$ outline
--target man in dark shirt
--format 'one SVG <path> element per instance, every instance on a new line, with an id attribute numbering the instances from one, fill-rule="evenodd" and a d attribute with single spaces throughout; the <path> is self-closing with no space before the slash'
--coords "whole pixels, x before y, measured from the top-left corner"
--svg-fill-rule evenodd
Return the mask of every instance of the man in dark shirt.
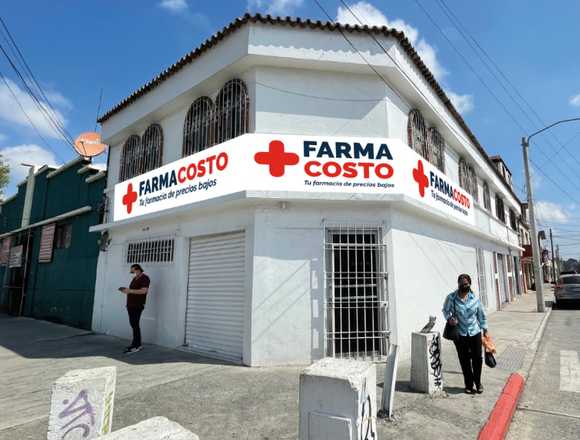
<path id="1" fill-rule="evenodd" d="M 142 267 L 138 264 L 133 264 L 130 269 L 131 273 L 134 277 L 131 282 L 129 288 L 122 287 L 118 290 L 127 295 L 127 301 L 126 306 L 128 311 L 129 319 L 133 332 L 133 339 L 131 345 L 126 348 L 125 353 L 134 353 L 142 350 L 140 325 L 139 324 L 141 315 L 144 308 L 148 291 L 150 284 L 150 279 L 143 271 Z"/>

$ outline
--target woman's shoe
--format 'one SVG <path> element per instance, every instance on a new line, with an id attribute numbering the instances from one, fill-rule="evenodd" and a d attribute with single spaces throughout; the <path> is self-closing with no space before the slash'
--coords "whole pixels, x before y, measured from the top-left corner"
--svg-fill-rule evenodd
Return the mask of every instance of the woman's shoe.
<path id="1" fill-rule="evenodd" d="M 484 390 L 483 386 L 481 384 L 477 386 L 476 389 L 477 394 L 482 394 Z"/>
<path id="2" fill-rule="evenodd" d="M 475 390 L 472 388 L 467 388 L 467 386 L 464 390 L 465 394 L 475 394 Z"/>

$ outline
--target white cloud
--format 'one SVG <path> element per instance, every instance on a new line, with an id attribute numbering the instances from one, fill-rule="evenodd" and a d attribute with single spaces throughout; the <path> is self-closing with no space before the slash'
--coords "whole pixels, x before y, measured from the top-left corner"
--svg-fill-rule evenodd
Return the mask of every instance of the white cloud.
<path id="1" fill-rule="evenodd" d="M 578 94 L 573 96 L 572 96 L 569 101 L 569 104 L 576 107 L 580 107 L 580 94 Z"/>
<path id="2" fill-rule="evenodd" d="M 400 19 L 389 20 L 381 11 L 371 4 L 365 1 L 360 1 L 354 4 L 349 5 L 352 13 L 345 7 L 339 6 L 337 13 L 336 21 L 341 23 L 350 24 L 360 24 L 357 18 L 370 26 L 386 26 L 390 28 L 394 28 L 403 32 L 416 50 L 423 61 L 435 77 L 440 80 L 446 76 L 448 72 L 440 63 L 437 58 L 437 53 L 436 49 L 419 36 L 419 31 L 414 27 Z"/>
<path id="3" fill-rule="evenodd" d="M 162 0 L 159 4 L 159 6 L 173 13 L 180 13 L 185 11 L 188 10 L 188 5 L 186 1 L 187 0 Z"/>
<path id="4" fill-rule="evenodd" d="M 473 100 L 473 96 L 468 94 L 461 95 L 455 93 L 448 89 L 445 92 L 457 110 L 461 114 L 466 114 L 470 112 L 474 107 Z"/>
<path id="5" fill-rule="evenodd" d="M 57 139 L 62 139 L 62 137 L 53 127 L 46 117 L 44 113 L 30 96 L 15 83 L 7 78 L 8 87 L 4 82 L 0 83 L 0 119 L 10 123 L 28 127 L 32 129 L 26 115 L 27 115 L 42 135 Z M 52 91 L 46 95 L 50 99 L 54 99 L 53 105 L 64 107 L 71 106 L 69 101 L 57 92 Z M 59 110 L 55 109 L 54 118 L 64 126 L 68 122 Z M 12 91 L 25 111 L 23 113 L 11 92 Z M 45 111 L 50 112 L 47 108 L 43 105 Z"/>
<path id="6" fill-rule="evenodd" d="M 304 0 L 248 0 L 248 8 L 253 9 L 264 10 L 267 14 L 276 15 L 289 15 L 293 13 L 296 9 L 303 5 Z"/>
<path id="7" fill-rule="evenodd" d="M 548 222 L 562 223 L 566 223 L 570 221 L 570 216 L 568 212 L 559 204 L 546 201 L 537 201 L 534 206 L 537 219 L 541 222 L 550 223 Z"/>
<path id="8" fill-rule="evenodd" d="M 0 149 L 0 154 L 10 166 L 10 179 L 11 183 L 16 184 L 23 180 L 27 176 L 29 168 L 21 165 L 23 163 L 34 165 L 40 167 L 44 165 L 58 165 L 58 162 L 53 153 L 35 144 L 24 144 L 20 145 L 7 147 Z"/>

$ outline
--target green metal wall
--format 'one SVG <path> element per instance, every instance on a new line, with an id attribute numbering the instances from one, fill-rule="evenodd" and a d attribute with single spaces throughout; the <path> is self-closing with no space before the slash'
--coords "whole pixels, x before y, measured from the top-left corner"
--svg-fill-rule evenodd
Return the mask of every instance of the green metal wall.
<path id="1" fill-rule="evenodd" d="M 2 204 L 2 210 L 0 216 L 0 233 L 7 232 L 21 227 L 22 215 L 27 185 L 26 183 L 18 186 L 16 197 Z"/>
<path id="2" fill-rule="evenodd" d="M 97 243 L 98 233 L 89 233 L 89 227 L 100 223 L 99 208 L 107 178 L 102 178 L 90 183 L 85 182 L 86 178 L 97 173 L 94 169 L 79 175 L 78 171 L 88 162 L 79 162 L 50 178 L 46 176 L 55 169 L 48 168 L 36 175 L 30 225 L 90 205 L 92 210 L 84 214 L 68 218 L 66 222 L 72 225 L 71 246 L 65 249 L 54 249 L 51 263 L 38 263 L 42 227 L 32 228 L 32 245 L 26 272 L 26 286 L 23 311 L 23 315 L 57 322 L 86 329 L 91 328 L 97 260 L 99 251 Z M 15 198 L 3 204 L 0 216 L 0 233 L 9 232 L 20 228 L 27 183 L 18 186 L 18 192 Z M 0 287 L 8 271 L 17 269 L 0 268 Z M 0 288 L 0 306 L 3 302 L 2 298 L 7 292 Z"/>
<path id="3" fill-rule="evenodd" d="M 98 233 L 90 233 L 88 228 L 100 222 L 98 210 L 107 178 L 102 178 L 92 183 L 85 182 L 86 178 L 97 173 L 93 170 L 79 175 L 78 170 L 86 164 L 81 162 L 50 178 L 46 178 L 51 170 L 47 170 L 37 175 L 31 214 L 31 224 L 87 206 L 94 208 L 90 212 L 69 218 L 65 222 L 72 224 L 71 246 L 65 249 L 54 249 L 51 263 L 38 263 L 42 227 L 35 228 L 27 278 L 26 295 L 24 301 L 24 315 L 48 320 L 86 329 L 91 328 L 97 260 L 99 251 L 97 243 Z"/>

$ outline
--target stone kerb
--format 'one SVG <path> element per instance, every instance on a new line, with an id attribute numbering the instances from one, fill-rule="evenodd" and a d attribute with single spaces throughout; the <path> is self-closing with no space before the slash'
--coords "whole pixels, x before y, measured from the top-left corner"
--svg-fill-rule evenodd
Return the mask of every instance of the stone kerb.
<path id="1" fill-rule="evenodd" d="M 47 440 L 89 440 L 111 432 L 116 380 L 116 367 L 105 367 L 101 368 L 82 370 L 73 370 L 68 372 L 53 384 L 52 391 Z"/>

